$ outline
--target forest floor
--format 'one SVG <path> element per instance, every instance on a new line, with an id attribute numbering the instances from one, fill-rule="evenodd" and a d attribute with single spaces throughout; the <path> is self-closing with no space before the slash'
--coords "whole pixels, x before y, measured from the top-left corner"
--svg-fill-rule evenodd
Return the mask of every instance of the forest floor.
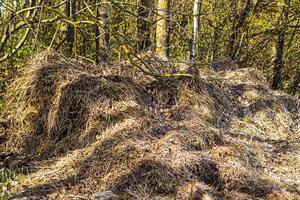
<path id="1" fill-rule="evenodd" d="M 285 200 L 300 199 L 300 100 L 280 92 L 271 90 L 267 82 L 260 72 L 254 69 L 238 69 L 228 66 L 216 71 L 204 69 L 194 76 L 174 76 L 155 78 L 144 74 L 126 62 L 109 65 L 88 66 L 51 52 L 43 52 L 30 62 L 22 73 L 9 88 L 6 95 L 7 109 L 3 116 L 8 123 L 4 139 L 1 143 L 0 199 L 18 198 L 27 199 L 204 199 L 272 199 Z M 165 64 L 150 63 L 151 67 L 172 71 L 176 64 Z"/>

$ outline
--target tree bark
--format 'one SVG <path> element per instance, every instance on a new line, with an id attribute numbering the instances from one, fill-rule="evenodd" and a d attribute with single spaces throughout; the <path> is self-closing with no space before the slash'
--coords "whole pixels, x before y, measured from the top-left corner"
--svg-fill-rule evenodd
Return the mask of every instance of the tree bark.
<path id="1" fill-rule="evenodd" d="M 274 69 L 273 73 L 273 77 L 272 88 L 275 90 L 279 89 L 282 79 L 282 75 L 281 75 L 283 67 L 284 67 L 284 58 L 285 38 L 285 34 L 288 27 L 289 13 L 290 4 L 290 0 L 284 0 L 285 5 L 283 5 L 282 14 L 281 18 L 280 29 L 278 30 L 278 34 L 277 38 L 275 54 L 273 64 L 273 69 Z"/>
<path id="2" fill-rule="evenodd" d="M 240 44 L 241 42 L 239 41 L 240 37 L 240 33 L 241 29 L 245 26 L 247 18 L 248 18 L 251 9 L 252 1 L 253 0 L 246 0 L 243 9 L 239 15 L 238 17 L 237 12 L 237 5 L 236 0 L 232 0 L 232 11 L 233 24 L 229 42 L 229 57 L 233 60 L 235 60 L 240 47 L 239 43 Z"/>
<path id="3" fill-rule="evenodd" d="M 98 25 L 96 23 L 95 28 L 95 62 L 97 65 L 100 61 L 100 29 Z M 100 16 L 99 10 L 98 6 L 96 9 L 96 15 L 98 21 Z"/>
<path id="4" fill-rule="evenodd" d="M 300 91 L 300 70 L 299 70 L 296 75 L 294 79 L 293 83 L 290 89 L 289 88 L 289 93 L 293 95 L 294 95 L 298 92 L 296 91 Z"/>
<path id="5" fill-rule="evenodd" d="M 193 28 L 192 39 L 192 43 L 190 53 L 190 62 L 193 63 L 195 62 L 197 55 L 197 48 L 198 38 L 200 23 L 200 10 L 202 2 L 202 0 L 196 0 L 194 1 L 193 14 Z"/>
<path id="6" fill-rule="evenodd" d="M 166 44 L 166 57 L 169 57 L 170 52 L 171 40 L 171 21 L 170 6 L 171 0 L 167 0 L 167 14 L 166 12 L 167 16 L 166 15 L 167 23 L 167 29 Z"/>
<path id="7" fill-rule="evenodd" d="M 151 44 L 150 33 L 150 25 L 149 18 L 151 11 L 152 5 L 151 0 L 140 0 L 139 6 L 138 9 L 137 32 L 138 30 L 138 50 L 141 51 L 147 51 L 149 48 Z"/>
<path id="8" fill-rule="evenodd" d="M 66 54 L 67 56 L 71 56 L 73 53 L 73 49 L 75 38 L 75 29 L 73 25 L 69 23 L 67 25 L 66 39 L 67 45 L 66 50 Z M 67 0 L 65 8 L 65 12 L 66 16 L 67 16 L 73 21 L 77 20 L 76 19 L 76 0 Z"/>
<path id="9" fill-rule="evenodd" d="M 168 15 L 167 17 L 169 10 L 169 0 L 158 0 L 157 9 L 158 16 L 157 16 L 156 35 L 156 52 L 159 56 L 163 57 L 167 57 L 168 51 L 167 41 L 168 37 Z"/>
<path id="10" fill-rule="evenodd" d="M 110 26 L 110 6 L 109 2 L 104 2 L 103 22 L 104 26 L 104 47 L 103 60 L 107 63 L 111 62 L 110 61 L 110 30 L 109 32 Z"/>

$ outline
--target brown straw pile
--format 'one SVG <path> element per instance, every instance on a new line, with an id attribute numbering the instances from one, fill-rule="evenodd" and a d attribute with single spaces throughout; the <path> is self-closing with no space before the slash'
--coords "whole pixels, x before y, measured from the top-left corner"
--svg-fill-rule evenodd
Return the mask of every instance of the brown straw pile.
<path id="1" fill-rule="evenodd" d="M 299 199 L 300 191 L 300 102 L 293 97 L 271 90 L 260 72 L 252 69 L 208 70 L 201 70 L 198 77 L 164 77 L 158 80 L 145 75 L 125 63 L 115 63 L 111 65 L 87 66 L 51 52 L 47 51 L 38 55 L 28 66 L 22 74 L 11 86 L 6 97 L 8 110 L 7 114 L 11 123 L 9 138 L 6 147 L 21 154 L 38 156 L 33 163 L 36 170 L 24 178 L 14 195 L 51 199 L 89 199 L 97 194 L 106 193 L 111 195 L 111 199 L 275 199 L 281 200 Z M 164 67 L 168 68 L 168 63 L 164 63 Z"/>

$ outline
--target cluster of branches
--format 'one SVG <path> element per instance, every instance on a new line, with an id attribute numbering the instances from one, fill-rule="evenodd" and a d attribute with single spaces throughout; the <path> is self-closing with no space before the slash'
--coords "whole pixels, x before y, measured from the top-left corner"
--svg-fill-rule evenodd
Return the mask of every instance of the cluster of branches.
<path id="1" fill-rule="evenodd" d="M 93 63 L 106 62 L 125 58 L 130 54 L 134 55 L 149 51 L 155 52 L 161 57 L 177 59 L 197 66 L 208 65 L 228 57 L 243 67 L 256 67 L 264 70 L 269 77 L 274 89 L 284 88 L 294 95 L 299 91 L 300 77 L 299 58 L 300 54 L 299 46 L 300 42 L 300 3 L 296 0 L 189 0 L 126 0 L 122 1 L 110 0 L 0 0 L 0 63 L 4 63 L 12 68 L 22 62 L 23 58 L 44 48 L 52 48 L 71 57 Z"/>

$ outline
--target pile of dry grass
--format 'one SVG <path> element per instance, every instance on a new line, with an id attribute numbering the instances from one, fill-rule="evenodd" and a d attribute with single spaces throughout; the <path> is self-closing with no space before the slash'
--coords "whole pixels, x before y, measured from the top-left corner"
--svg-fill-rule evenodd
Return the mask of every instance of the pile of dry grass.
<path id="1" fill-rule="evenodd" d="M 208 70 L 200 72 L 200 77 L 166 77 L 158 80 L 148 77 L 124 64 L 114 64 L 110 66 L 86 66 L 51 52 L 43 52 L 33 62 L 12 85 L 7 93 L 8 113 L 11 123 L 10 135 L 7 147 L 20 153 L 38 155 L 41 160 L 35 162 L 37 170 L 26 178 L 22 184 L 24 192 L 20 195 L 40 195 L 40 197 L 61 199 L 80 198 L 87 199 L 97 192 L 111 191 L 120 199 L 203 199 L 207 198 L 224 199 L 296 199 L 299 195 L 300 160 L 299 156 L 300 122 L 300 102 L 292 97 L 271 90 L 257 71 L 250 69 L 222 71 L 222 75 Z"/>

